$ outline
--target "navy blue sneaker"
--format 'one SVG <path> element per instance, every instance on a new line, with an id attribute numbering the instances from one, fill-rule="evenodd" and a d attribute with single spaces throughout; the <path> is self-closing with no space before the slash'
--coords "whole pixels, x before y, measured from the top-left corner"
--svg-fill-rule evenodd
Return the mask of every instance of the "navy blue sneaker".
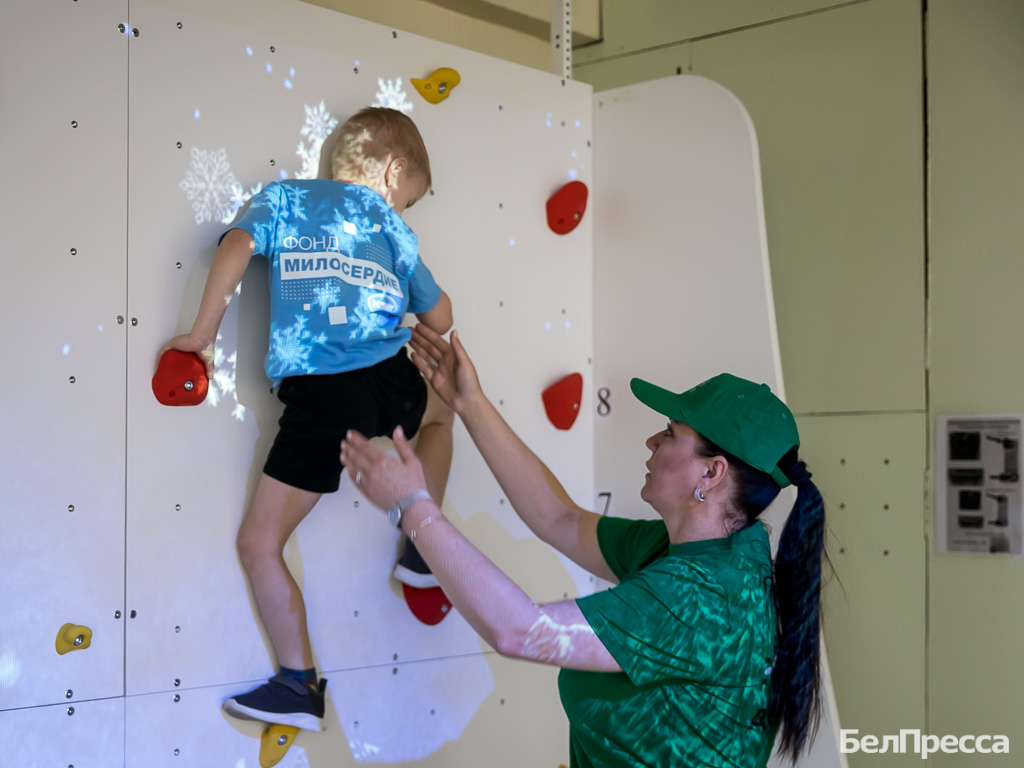
<path id="1" fill-rule="evenodd" d="M 233 697 L 224 702 L 223 707 L 225 712 L 237 718 L 291 726 L 315 732 L 322 730 L 320 721 L 324 716 L 326 679 L 320 679 L 315 689 L 286 675 L 278 674 L 266 683 L 249 692 Z"/>
<path id="2" fill-rule="evenodd" d="M 406 538 L 405 549 L 400 559 L 394 568 L 393 575 L 397 580 L 412 587 L 422 589 L 438 587 L 439 583 L 417 550 L 412 541 Z"/>

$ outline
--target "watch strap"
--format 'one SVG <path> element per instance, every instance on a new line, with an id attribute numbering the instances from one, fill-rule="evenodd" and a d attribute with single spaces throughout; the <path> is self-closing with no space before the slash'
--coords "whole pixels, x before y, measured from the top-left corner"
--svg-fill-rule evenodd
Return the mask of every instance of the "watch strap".
<path id="1" fill-rule="evenodd" d="M 429 500 L 433 501 L 433 498 L 428 490 L 424 489 L 420 489 L 405 496 L 397 502 L 397 505 L 403 514 L 412 503 L 418 500 Z"/>

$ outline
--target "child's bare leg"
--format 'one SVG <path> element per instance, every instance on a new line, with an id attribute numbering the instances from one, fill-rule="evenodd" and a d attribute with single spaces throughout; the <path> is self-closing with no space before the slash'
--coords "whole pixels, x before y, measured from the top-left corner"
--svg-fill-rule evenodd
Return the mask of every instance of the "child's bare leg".
<path id="1" fill-rule="evenodd" d="M 428 388 L 428 403 L 417 436 L 414 452 L 422 463 L 429 492 L 439 506 L 442 504 L 450 471 L 452 456 L 452 441 L 454 414 L 432 390 Z"/>
<path id="2" fill-rule="evenodd" d="M 238 533 L 237 542 L 240 559 L 252 585 L 261 618 L 271 640 L 279 665 L 298 670 L 313 668 L 313 658 L 308 634 L 303 597 L 283 558 L 283 549 L 289 536 L 314 507 L 322 494 L 296 489 L 263 473 L 251 505 Z"/>

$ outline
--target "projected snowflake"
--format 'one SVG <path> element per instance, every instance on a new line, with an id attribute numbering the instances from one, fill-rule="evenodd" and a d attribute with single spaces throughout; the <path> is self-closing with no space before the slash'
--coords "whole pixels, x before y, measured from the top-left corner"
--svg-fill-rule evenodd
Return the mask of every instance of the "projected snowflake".
<path id="1" fill-rule="evenodd" d="M 298 144 L 297 153 L 302 161 L 302 169 L 296 174 L 296 178 L 305 179 L 313 179 L 318 176 L 321 150 L 325 140 L 338 125 L 338 120 L 326 110 L 323 99 L 315 108 L 305 104 L 305 123 L 299 134 L 306 138 Z"/>
<path id="2" fill-rule="evenodd" d="M 234 219 L 236 212 L 255 195 L 259 193 L 263 187 L 262 183 L 258 183 L 247 191 L 239 184 L 232 189 L 231 204 L 231 211 L 219 220 L 224 224 L 230 224 Z"/>
<path id="3" fill-rule="evenodd" d="M 382 78 L 378 78 L 378 85 L 380 89 L 376 95 L 376 101 L 374 106 L 381 106 L 395 109 L 407 114 L 413 110 L 413 104 L 408 101 L 406 93 L 402 89 L 402 82 L 401 78 L 397 78 L 393 81 L 389 79 L 386 81 Z"/>
<path id="4" fill-rule="evenodd" d="M 237 363 L 237 352 L 232 352 L 229 356 L 219 344 L 215 342 L 214 351 L 214 362 L 215 370 L 210 382 L 206 401 L 210 407 L 216 407 L 224 397 L 231 396 L 235 403 L 232 414 L 238 421 L 245 421 L 246 408 L 238 401 L 236 385 Z M 221 341 L 222 336 L 218 333 L 217 342 Z"/>
<path id="5" fill-rule="evenodd" d="M 8 689 L 13 688 L 21 676 L 21 664 L 13 651 L 5 651 L 0 657 L 0 687 Z"/>
<path id="6" fill-rule="evenodd" d="M 192 201 L 192 207 L 198 224 L 216 219 L 222 221 L 226 218 L 229 222 L 237 209 L 233 203 L 242 193 L 242 187 L 236 180 L 227 160 L 225 149 L 213 150 L 201 150 L 194 146 L 191 151 L 190 169 L 184 180 L 179 183 L 179 187 L 186 193 L 188 200 Z"/>

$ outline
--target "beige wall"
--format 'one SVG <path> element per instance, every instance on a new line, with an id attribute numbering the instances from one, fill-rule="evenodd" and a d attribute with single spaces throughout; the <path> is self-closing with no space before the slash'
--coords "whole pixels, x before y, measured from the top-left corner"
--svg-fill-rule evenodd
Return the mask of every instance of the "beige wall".
<path id="1" fill-rule="evenodd" d="M 1010 756 L 932 755 L 931 763 L 943 767 L 1019 765 L 1024 742 L 1024 663 L 1018 650 L 1024 640 L 1024 563 L 1019 559 L 934 554 L 930 469 L 934 416 L 954 412 L 1024 412 L 1021 296 L 1024 278 L 1024 4 L 1018 0 L 927 0 L 927 21 L 921 0 L 730 0 L 603 0 L 601 42 L 574 50 L 575 76 L 599 90 L 686 72 L 710 77 L 733 91 L 749 110 L 758 134 L 783 369 L 789 402 L 800 417 L 805 453 L 829 503 L 831 556 L 840 582 L 829 584 L 826 632 L 842 726 L 881 736 L 916 727 L 935 734 L 1008 734 Z M 421 0 L 331 0 L 340 10 L 545 69 L 551 57 L 543 40 L 474 19 L 470 25 Z M 918 756 L 851 754 L 852 768 L 911 764 Z"/>
<path id="2" fill-rule="evenodd" d="M 929 190 L 929 322 L 930 398 L 932 413 L 1024 413 L 1024 226 L 1024 3 L 1015 0 L 930 0 L 928 50 L 931 172 Z M 1006 733 L 1011 736 L 1011 755 L 1001 760 L 986 756 L 983 766 L 1020 766 L 1024 747 L 1024 662 L 1020 650 L 1024 643 L 1024 562 L 1018 557 L 932 556 L 929 569 L 929 631 L 928 644 L 930 725 L 934 732 Z M 935 763 L 942 767 L 959 765 L 953 755 Z"/>
<path id="3" fill-rule="evenodd" d="M 785 381 L 790 402 L 800 417 L 806 455 L 830 506 L 831 556 L 841 583 L 829 585 L 826 633 L 842 726 L 881 736 L 916 727 L 935 734 L 1004 734 L 1010 737 L 1011 755 L 932 755 L 938 766 L 1019 766 L 1024 730 L 1019 715 L 1024 704 L 1024 613 L 1017 608 L 1024 585 L 1024 563 L 1019 559 L 934 554 L 930 470 L 934 416 L 954 412 L 1024 412 L 1021 292 L 1024 287 L 1024 4 L 1013 0 L 929 0 L 926 22 L 920 0 L 872 0 L 850 3 L 792 0 L 783 3 L 735 2 L 634 0 L 629 5 L 605 1 L 603 42 L 575 51 L 576 77 L 600 89 L 686 72 L 707 76 L 731 88 L 750 111 L 760 142 L 767 224 Z M 919 756 L 854 754 L 851 767 L 903 765 Z"/>

